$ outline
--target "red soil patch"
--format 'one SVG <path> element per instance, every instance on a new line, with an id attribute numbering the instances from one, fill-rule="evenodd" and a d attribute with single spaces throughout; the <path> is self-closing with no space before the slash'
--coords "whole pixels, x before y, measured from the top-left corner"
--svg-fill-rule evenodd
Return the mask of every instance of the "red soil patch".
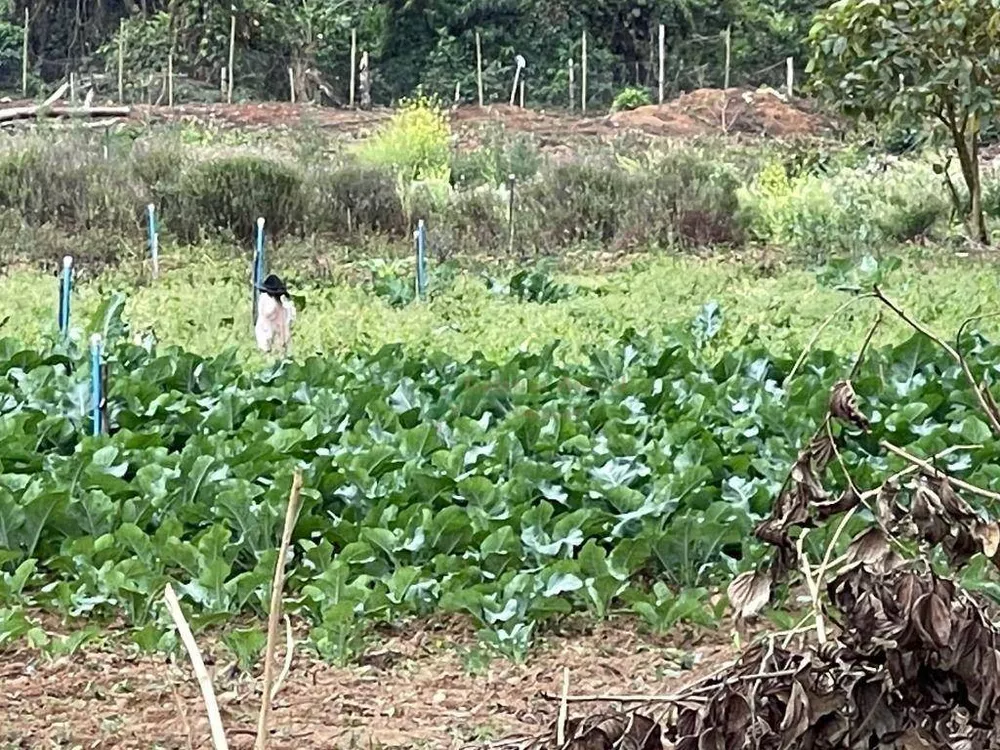
<path id="1" fill-rule="evenodd" d="M 652 105 L 613 114 L 609 119 L 619 127 L 634 128 L 654 135 L 687 136 L 711 134 L 738 133 L 782 137 L 818 135 L 832 130 L 834 124 L 811 109 L 808 103 L 801 100 L 786 101 L 779 93 L 768 89 L 754 90 L 733 88 L 725 91 L 718 89 L 701 89 L 690 92 L 660 106 Z"/>

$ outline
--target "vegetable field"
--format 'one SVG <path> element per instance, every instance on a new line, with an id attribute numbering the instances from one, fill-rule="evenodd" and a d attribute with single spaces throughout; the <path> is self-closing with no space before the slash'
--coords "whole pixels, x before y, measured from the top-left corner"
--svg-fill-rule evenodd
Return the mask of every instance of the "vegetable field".
<path id="1" fill-rule="evenodd" d="M 738 573 L 755 568 L 760 554 L 750 532 L 767 511 L 798 451 L 822 418 L 830 385 L 852 366 L 850 358 L 814 350 L 786 383 L 794 362 L 754 343 L 708 358 L 703 347 L 719 329 L 709 310 L 675 335 L 649 338 L 628 334 L 612 347 L 591 350 L 583 364 L 558 364 L 553 347 L 495 362 L 479 355 L 462 362 L 443 355 L 411 355 L 398 345 L 340 358 L 307 357 L 254 372 L 231 355 L 208 358 L 132 340 L 117 297 L 100 310 L 91 325 L 106 334 L 110 381 L 106 409 L 111 435 L 89 437 L 89 365 L 73 345 L 34 351 L 9 338 L 0 344 L 3 379 L 0 514 L 2 637 L 46 641 L 21 607 L 38 604 L 72 618 L 124 616 L 142 648 L 157 648 L 170 628 L 158 601 L 163 585 L 172 580 L 200 626 L 243 613 L 265 614 L 285 502 L 295 466 L 305 467 L 304 503 L 296 528 L 288 592 L 291 610 L 310 624 L 308 643 L 322 658 L 343 663 L 362 653 L 376 623 L 444 612 L 468 615 L 484 644 L 515 660 L 524 659 L 539 631 L 577 611 L 601 620 L 621 611 L 635 613 L 653 632 L 668 632 L 679 622 L 712 623 L 722 615 L 725 602 L 711 595 Z M 888 465 L 876 442 L 884 436 L 920 455 L 931 455 L 954 443 L 972 446 L 947 456 L 949 469 L 987 486 L 997 481 L 993 439 L 955 367 L 924 337 L 871 352 L 855 384 L 873 421 L 871 438 L 843 457 L 861 478 Z M 995 358 L 995 347 L 968 333 L 962 343 L 983 369 Z"/>

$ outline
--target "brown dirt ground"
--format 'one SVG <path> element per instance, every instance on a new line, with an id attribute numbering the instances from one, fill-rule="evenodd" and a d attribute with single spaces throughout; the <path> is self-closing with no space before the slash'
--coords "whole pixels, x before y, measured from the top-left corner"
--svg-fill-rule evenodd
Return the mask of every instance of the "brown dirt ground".
<path id="1" fill-rule="evenodd" d="M 621 128 L 635 128 L 652 135 L 687 136 L 740 133 L 776 137 L 794 137 L 825 134 L 834 128 L 832 121 L 816 113 L 807 102 L 800 100 L 787 101 L 775 91 L 768 89 L 755 90 L 732 88 L 725 91 L 718 89 L 700 89 L 685 94 L 661 106 L 651 105 L 611 115 L 610 120 Z"/>
<path id="2" fill-rule="evenodd" d="M 572 695 L 613 692 L 647 695 L 674 691 L 732 658 L 725 629 L 696 635 L 679 629 L 672 640 L 641 633 L 630 620 L 616 619 L 613 623 L 547 636 L 522 666 L 497 658 L 472 668 L 468 655 L 475 647 L 475 637 L 462 621 L 438 622 L 383 635 L 359 665 L 341 669 L 316 660 L 297 648 L 290 675 L 274 705 L 271 747 L 277 750 L 366 747 L 455 748 L 508 736 L 540 733 L 554 722 L 558 706 L 540 693 L 559 693 L 564 666 L 570 669 Z M 210 748 L 208 729 L 198 687 L 186 658 L 142 655 L 113 637 L 67 657 L 51 659 L 23 645 L 0 652 L 0 748 L 109 748 L 133 750 Z M 209 644 L 206 653 L 232 749 L 252 748 L 259 701 L 258 680 L 236 672 L 223 650 Z"/>
<path id="3" fill-rule="evenodd" d="M 452 109 L 451 116 L 462 141 L 484 123 L 492 121 L 502 122 L 509 130 L 533 133 L 541 138 L 559 141 L 572 136 L 606 137 L 628 132 L 657 137 L 685 137 L 715 134 L 749 134 L 784 138 L 822 135 L 834 129 L 833 121 L 817 113 L 808 101 L 797 99 L 787 101 L 775 91 L 732 88 L 724 92 L 719 89 L 701 89 L 690 92 L 663 104 L 641 107 L 636 110 L 581 118 L 568 113 L 526 109 L 505 104 L 495 104 L 484 107 L 469 105 Z M 388 108 L 365 111 L 276 102 L 241 104 L 181 104 L 171 108 L 153 105 L 135 105 L 128 119 L 137 123 L 168 122 L 188 122 L 247 129 L 291 128 L 306 125 L 339 131 L 350 137 L 364 137 L 392 114 Z M 5 102 L 4 107 L 27 106 L 32 102 Z M 31 126 L 31 119 L 19 121 L 20 126 Z"/>

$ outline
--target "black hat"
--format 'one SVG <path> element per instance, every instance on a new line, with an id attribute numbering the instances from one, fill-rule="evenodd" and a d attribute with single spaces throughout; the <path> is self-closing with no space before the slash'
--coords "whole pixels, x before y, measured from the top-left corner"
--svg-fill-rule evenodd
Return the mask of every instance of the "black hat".
<path id="1" fill-rule="evenodd" d="M 287 289 L 283 281 L 276 274 L 270 274 L 258 288 L 258 290 L 276 297 L 287 295 Z"/>

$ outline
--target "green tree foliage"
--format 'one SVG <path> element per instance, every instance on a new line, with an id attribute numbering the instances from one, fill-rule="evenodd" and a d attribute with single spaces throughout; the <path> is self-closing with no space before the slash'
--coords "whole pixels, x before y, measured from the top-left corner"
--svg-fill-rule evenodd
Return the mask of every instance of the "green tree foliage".
<path id="1" fill-rule="evenodd" d="M 31 17 L 30 48 L 32 71 L 50 82 L 64 77 L 68 71 L 111 70 L 117 66 L 118 34 L 124 33 L 128 74 L 133 78 L 163 70 L 168 49 L 173 51 L 176 68 L 203 81 L 217 81 L 227 63 L 231 12 L 237 17 L 237 91 L 259 98 L 286 98 L 288 91 L 288 67 L 292 68 L 298 92 L 334 102 L 346 100 L 351 28 L 357 29 L 359 47 L 371 54 L 373 99 L 384 104 L 413 94 L 418 89 L 449 97 L 458 82 L 468 98 L 475 93 L 475 34 L 481 34 L 487 96 L 501 100 L 509 89 L 516 54 L 523 55 L 529 64 L 525 72 L 527 98 L 534 104 L 565 103 L 568 80 L 567 60 L 572 56 L 578 67 L 582 32 L 588 32 L 588 88 L 592 106 L 604 109 L 625 86 L 655 87 L 658 66 L 656 52 L 659 23 L 666 25 L 668 90 L 722 84 L 723 62 L 722 30 L 733 27 L 732 82 L 756 84 L 766 80 L 764 69 L 780 66 L 786 55 L 803 56 L 805 35 L 820 0 L 725 0 L 722 4 L 706 0 L 425 0 L 419 2 L 343 0 L 99 0 L 9 0 L 8 7 L 0 0 L 0 59 L 5 77 L 19 79 L 20 31 L 26 6 Z M 6 66 L 6 52 L 12 53 L 13 66 Z"/>
<path id="2" fill-rule="evenodd" d="M 819 16 L 809 35 L 814 51 L 809 66 L 814 85 L 850 115 L 906 123 L 931 121 L 944 131 L 956 150 L 968 196 L 963 208 L 971 234 L 982 243 L 989 240 L 982 207 L 979 153 L 981 125 L 996 113 L 1000 69 L 1000 4 L 994 0 L 897 0 L 891 3 L 868 0 L 839 0 Z"/>

